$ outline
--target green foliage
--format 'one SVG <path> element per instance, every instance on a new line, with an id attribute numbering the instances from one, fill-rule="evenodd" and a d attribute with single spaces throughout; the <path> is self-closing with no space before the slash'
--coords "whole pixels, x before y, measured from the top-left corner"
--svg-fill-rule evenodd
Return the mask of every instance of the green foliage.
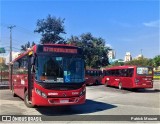
<path id="1" fill-rule="evenodd" d="M 158 55 L 154 57 L 153 60 L 153 66 L 156 67 L 160 66 L 160 55 Z"/>
<path id="2" fill-rule="evenodd" d="M 123 66 L 124 64 L 124 62 L 115 61 L 112 65 L 113 66 Z"/>
<path id="3" fill-rule="evenodd" d="M 109 64 L 107 55 L 109 47 L 105 47 L 105 40 L 101 38 L 99 38 L 93 37 L 91 33 L 87 33 L 85 34 L 80 35 L 80 37 L 76 36 L 72 36 L 70 37 L 72 38 L 68 39 L 68 44 L 70 44 L 81 47 L 83 48 L 85 63 L 86 61 L 86 66 L 88 67 L 95 68 L 99 68 L 103 66 L 105 66 Z"/>
<path id="4" fill-rule="evenodd" d="M 21 45 L 21 51 L 25 51 L 29 48 L 30 48 L 35 45 L 35 44 L 33 41 L 31 46 L 31 43 L 28 41 L 29 42 L 24 45 Z"/>
<path id="5" fill-rule="evenodd" d="M 3 70 L 8 70 L 8 65 L 7 65 L 3 63 L 1 63 L 0 66 L 0 70 L 5 71 Z"/>
<path id="6" fill-rule="evenodd" d="M 40 33 L 42 37 L 41 39 L 41 43 L 43 44 L 48 43 L 65 43 L 64 38 L 60 35 L 65 34 L 64 27 L 64 19 L 53 17 L 50 15 L 48 15 L 46 19 L 39 19 L 37 22 L 37 27 L 34 32 Z"/>
<path id="7" fill-rule="evenodd" d="M 132 60 L 133 61 L 126 62 L 125 65 L 130 65 L 143 66 L 152 66 L 153 64 L 152 63 L 152 59 L 149 59 L 142 57 L 141 58 Z"/>

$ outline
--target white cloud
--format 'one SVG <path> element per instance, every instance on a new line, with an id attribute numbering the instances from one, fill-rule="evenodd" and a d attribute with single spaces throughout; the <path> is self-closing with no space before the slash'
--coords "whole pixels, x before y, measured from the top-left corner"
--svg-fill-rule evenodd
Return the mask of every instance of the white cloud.
<path id="1" fill-rule="evenodd" d="M 158 28 L 160 25 L 160 20 L 155 20 L 157 21 L 152 21 L 143 23 L 144 26 L 149 27 L 153 27 Z"/>
<path id="2" fill-rule="evenodd" d="M 111 48 L 112 48 L 111 44 L 107 44 L 106 42 L 105 46 Z"/>
<path id="3" fill-rule="evenodd" d="M 18 58 L 18 54 L 19 56 L 20 52 L 14 52 L 13 50 L 12 55 L 12 60 L 14 60 L 17 56 Z M 5 57 L 6 59 L 6 63 L 9 63 L 9 58 L 10 54 L 9 54 Z"/>

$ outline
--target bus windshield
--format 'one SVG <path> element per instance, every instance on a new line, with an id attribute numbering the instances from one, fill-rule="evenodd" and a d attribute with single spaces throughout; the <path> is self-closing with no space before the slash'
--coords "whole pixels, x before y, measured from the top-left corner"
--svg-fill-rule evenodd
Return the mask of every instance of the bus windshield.
<path id="1" fill-rule="evenodd" d="M 36 74 L 36 79 L 39 81 L 49 83 L 79 83 L 84 82 L 84 62 L 81 58 L 71 57 L 64 57 L 46 56 L 39 56 L 37 57 Z"/>
<path id="2" fill-rule="evenodd" d="M 137 74 L 140 75 L 152 75 L 153 73 L 152 68 L 150 67 L 137 67 Z"/>

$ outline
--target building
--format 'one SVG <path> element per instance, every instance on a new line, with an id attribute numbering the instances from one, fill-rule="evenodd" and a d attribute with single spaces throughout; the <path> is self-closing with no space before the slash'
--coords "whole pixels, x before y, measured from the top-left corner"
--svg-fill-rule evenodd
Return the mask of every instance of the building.
<path id="1" fill-rule="evenodd" d="M 114 50 L 109 50 L 108 53 L 108 59 L 115 59 L 116 54 Z"/>
<path id="2" fill-rule="evenodd" d="M 126 62 L 133 60 L 132 59 L 131 53 L 130 52 L 126 52 L 126 54 L 124 60 Z"/>
<path id="3" fill-rule="evenodd" d="M 109 63 L 112 63 L 116 61 L 115 57 L 116 59 L 116 52 L 112 49 L 113 50 L 109 50 L 108 53 L 108 57 Z"/>
<path id="4" fill-rule="evenodd" d="M 6 60 L 4 57 L 0 57 L 0 64 L 5 64 Z"/>

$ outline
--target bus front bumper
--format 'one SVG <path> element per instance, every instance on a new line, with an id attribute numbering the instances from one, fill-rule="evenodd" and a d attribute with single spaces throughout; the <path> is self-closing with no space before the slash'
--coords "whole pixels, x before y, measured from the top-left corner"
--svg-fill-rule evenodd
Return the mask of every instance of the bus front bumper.
<path id="1" fill-rule="evenodd" d="M 32 94 L 33 94 L 32 99 L 32 104 L 38 106 L 59 106 L 72 105 L 76 105 L 85 103 L 86 95 L 87 94 L 82 94 L 84 95 L 78 97 L 74 97 L 58 98 L 44 98 L 33 91 Z"/>

